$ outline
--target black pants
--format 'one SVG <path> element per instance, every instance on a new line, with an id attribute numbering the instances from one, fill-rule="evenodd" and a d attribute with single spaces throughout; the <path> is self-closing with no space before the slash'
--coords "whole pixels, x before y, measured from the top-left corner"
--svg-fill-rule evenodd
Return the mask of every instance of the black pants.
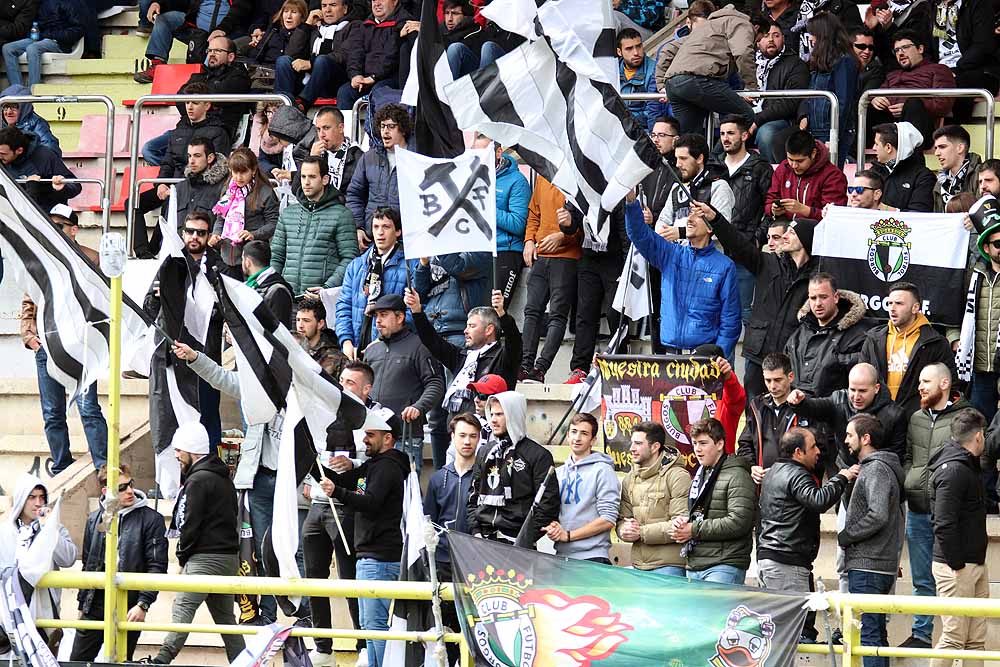
<path id="1" fill-rule="evenodd" d="M 443 602 L 441 606 L 442 618 L 442 624 L 450 628 L 456 632 L 460 632 L 461 628 L 458 617 L 455 603 L 447 603 Z M 439 582 L 452 582 L 453 578 L 452 563 L 438 560 L 436 561 L 437 577 Z M 455 665 L 460 658 L 460 650 L 458 644 L 448 643 L 445 646 L 447 651 L 448 659 L 448 665 Z"/>
<path id="2" fill-rule="evenodd" d="M 95 660 L 104 641 L 103 630 L 77 630 L 70 657 L 70 661 L 91 662 Z M 136 631 L 129 631 L 127 635 L 127 650 L 126 661 L 132 662 L 140 634 Z M 104 614 L 103 609 L 93 609 L 84 615 L 82 620 L 103 621 Z"/>
<path id="3" fill-rule="evenodd" d="M 145 214 L 161 208 L 164 203 L 156 194 L 156 186 L 144 192 L 139 195 L 137 215 L 132 229 L 133 245 L 136 254 L 141 257 L 146 256 L 152 256 L 159 252 L 162 241 L 162 235 L 158 224 L 153 227 L 151 238 L 147 238 L 147 230 L 145 222 Z M 126 203 L 126 211 L 130 204 Z"/>
<path id="4" fill-rule="evenodd" d="M 495 260 L 495 283 L 494 288 L 503 292 L 505 309 L 509 307 L 514 292 L 519 281 L 520 273 L 524 266 L 523 255 L 522 251 L 499 251 Z"/>
<path id="5" fill-rule="evenodd" d="M 331 558 L 335 557 L 339 576 L 343 579 L 356 579 L 356 559 L 353 546 L 354 526 L 354 513 L 339 511 L 340 522 L 346 537 L 351 545 L 351 554 L 346 553 L 329 505 L 313 503 L 310 509 L 302 529 L 302 545 L 304 554 L 306 578 L 329 579 Z M 331 611 L 329 597 L 310 597 L 310 604 L 314 628 L 331 628 Z M 347 598 L 350 615 L 355 628 L 360 628 L 359 606 L 357 598 Z M 316 647 L 321 652 L 332 653 L 333 649 L 332 639 L 316 638 Z M 358 641 L 357 646 L 359 651 L 365 646 L 364 641 Z"/>
<path id="6" fill-rule="evenodd" d="M 760 364 L 754 361 L 748 359 L 745 361 L 744 386 L 748 402 L 754 397 L 764 393 L 765 389 L 762 373 L 762 368 Z"/>
<path id="7" fill-rule="evenodd" d="M 549 370 L 562 342 L 570 310 L 576 297 L 577 285 L 577 260 L 569 258 L 554 258 L 540 257 L 532 264 L 527 281 L 527 297 L 524 314 L 522 367 L 529 370 L 535 367 L 544 372 Z M 547 303 L 549 314 L 544 347 L 536 359 L 543 320 Z"/>
<path id="8" fill-rule="evenodd" d="M 617 253 L 585 253 L 577 265 L 577 306 L 575 339 L 570 369 L 581 369 L 589 372 L 596 347 L 602 313 L 606 312 L 610 330 L 616 331 L 620 323 L 620 314 L 611 307 L 617 284 L 624 262 L 624 257 Z M 606 311 L 602 310 L 602 297 L 606 304 Z"/>
<path id="9" fill-rule="evenodd" d="M 903 110 L 901 116 L 897 118 L 887 111 L 883 111 L 870 107 L 868 112 L 867 123 L 867 129 L 868 137 L 865 145 L 871 144 L 874 139 L 874 127 L 879 124 L 906 121 L 914 125 L 923 137 L 924 141 L 921 148 L 925 150 L 933 144 L 932 137 L 937 119 L 928 112 L 920 98 L 907 98 L 904 102 Z"/>
<path id="10" fill-rule="evenodd" d="M 980 69 L 959 71 L 955 73 L 956 88 L 983 88 L 996 95 L 1000 84 L 997 78 Z M 971 122 L 973 108 L 976 103 L 981 101 L 977 98 L 955 98 L 953 109 L 954 122 L 962 124 Z"/>

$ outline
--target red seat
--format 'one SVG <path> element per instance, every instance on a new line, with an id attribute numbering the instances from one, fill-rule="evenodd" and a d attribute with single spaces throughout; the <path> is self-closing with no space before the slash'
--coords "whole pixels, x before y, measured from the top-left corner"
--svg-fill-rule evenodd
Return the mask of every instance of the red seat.
<path id="1" fill-rule="evenodd" d="M 101 197 L 100 186 L 96 184 L 86 183 L 81 184 L 82 192 L 67 203 L 76 211 L 85 211 L 89 210 L 101 212 Z M 103 166 L 85 167 L 77 168 L 72 171 L 77 178 L 94 178 L 103 179 L 105 175 Z M 109 185 L 110 189 L 114 187 L 114 182 Z"/>
<path id="2" fill-rule="evenodd" d="M 89 115 L 84 117 L 81 127 L 78 146 L 75 151 L 64 152 L 64 158 L 96 158 L 105 156 L 107 122 L 106 115 Z M 113 156 L 120 158 L 128 157 L 130 121 L 130 116 L 122 114 L 116 114 L 114 118 L 114 127 Z"/>
<path id="3" fill-rule="evenodd" d="M 318 98 L 313 102 L 312 107 L 317 108 L 325 106 L 336 106 L 336 98 Z"/>
<path id="4" fill-rule="evenodd" d="M 155 67 L 150 94 L 157 95 L 176 95 L 180 89 L 189 79 L 193 75 L 201 72 L 201 64 L 163 64 Z M 134 106 L 136 100 L 124 100 L 123 105 L 129 107 Z M 150 103 L 143 106 L 162 106 L 170 103 Z"/>
<path id="5" fill-rule="evenodd" d="M 129 193 L 131 181 L 131 174 L 130 167 L 126 167 L 123 172 L 118 191 L 117 196 L 111 207 L 111 212 L 124 212 L 127 198 Z M 155 178 L 158 174 L 159 168 L 155 166 L 140 166 L 138 170 L 138 179 Z M 145 183 L 139 186 L 139 194 L 155 187 L 153 183 Z M 100 206 L 95 207 L 91 207 L 91 210 L 100 211 Z"/>
<path id="6" fill-rule="evenodd" d="M 139 129 L 139 151 L 151 139 L 158 137 L 166 132 L 174 129 L 179 121 L 180 118 L 178 114 L 169 114 L 160 113 L 156 114 L 142 114 Z"/>

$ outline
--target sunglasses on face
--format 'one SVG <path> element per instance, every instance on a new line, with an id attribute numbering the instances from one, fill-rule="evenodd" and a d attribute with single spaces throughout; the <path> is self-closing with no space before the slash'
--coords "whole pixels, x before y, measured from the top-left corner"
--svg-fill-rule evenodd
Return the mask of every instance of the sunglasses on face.
<path id="1" fill-rule="evenodd" d="M 193 236 L 203 237 L 208 235 L 208 230 L 190 228 L 186 227 L 183 230 L 184 233 Z"/>
<path id="2" fill-rule="evenodd" d="M 1000 239 L 999 239 L 987 242 L 987 245 L 989 245 L 993 248 L 997 250 L 1000 250 Z"/>
<path id="3" fill-rule="evenodd" d="M 475 396 L 476 399 L 483 402 L 487 400 L 491 395 L 492 394 L 477 393 Z M 997 242 L 1000 243 L 1000 241 Z"/>
<path id="4" fill-rule="evenodd" d="M 875 189 L 867 186 L 849 186 L 847 189 L 848 194 L 861 195 L 866 190 L 873 190 Z"/>
<path id="5" fill-rule="evenodd" d="M 874 45 L 872 44 L 858 43 L 854 43 L 853 46 L 856 49 L 860 51 L 874 51 Z"/>
<path id="6" fill-rule="evenodd" d="M 118 486 L 118 492 L 121 493 L 126 491 L 127 489 L 134 488 L 134 480 L 129 481 L 124 483 L 120 483 Z"/>

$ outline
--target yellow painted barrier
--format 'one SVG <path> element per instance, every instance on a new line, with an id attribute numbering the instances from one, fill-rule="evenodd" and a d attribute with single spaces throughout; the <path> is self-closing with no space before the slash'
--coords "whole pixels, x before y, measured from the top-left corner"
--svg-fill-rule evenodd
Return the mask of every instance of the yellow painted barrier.
<path id="1" fill-rule="evenodd" d="M 984 599 L 865 595 L 829 592 L 824 594 L 832 611 L 840 616 L 844 644 L 832 647 L 835 654 L 843 654 L 843 667 L 860 667 L 863 656 L 911 658 L 973 659 L 1000 662 L 1000 651 L 946 650 L 860 646 L 860 617 L 862 613 L 952 615 L 957 616 L 1000 617 L 1000 600 Z M 222 577 L 126 573 L 118 572 L 111 582 L 115 593 L 123 599 L 131 590 L 152 590 L 176 592 L 238 593 L 355 598 L 380 598 L 402 600 L 431 600 L 433 589 L 430 583 L 418 582 Z M 106 606 L 108 617 L 105 621 L 55 620 L 39 620 L 37 626 L 46 628 L 104 629 L 121 638 L 129 631 L 150 631 L 227 634 L 255 634 L 259 628 L 255 626 L 124 622 Z M 435 639 L 433 632 L 406 632 L 308 628 L 293 628 L 292 636 L 332 638 L 426 641 Z M 106 573 L 58 571 L 46 574 L 37 585 L 52 588 L 105 589 Z M 469 649 L 460 633 L 446 633 L 443 641 L 460 644 L 463 667 L 471 667 L 472 661 Z M 798 645 L 799 654 L 829 655 L 829 647 L 824 644 Z M 441 584 L 439 590 L 442 600 L 454 600 L 451 584 Z"/>

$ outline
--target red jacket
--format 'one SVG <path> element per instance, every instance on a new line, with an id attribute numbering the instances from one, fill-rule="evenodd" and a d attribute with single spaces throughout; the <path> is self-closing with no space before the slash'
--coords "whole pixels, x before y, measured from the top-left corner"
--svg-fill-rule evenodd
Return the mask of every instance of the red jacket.
<path id="1" fill-rule="evenodd" d="M 946 66 L 925 60 L 911 70 L 896 69 L 889 73 L 886 80 L 885 88 L 923 89 L 944 89 L 956 87 L 955 79 L 951 69 Z M 952 97 L 934 97 L 921 99 L 928 113 L 935 117 L 943 117 L 951 113 L 954 101 Z M 889 97 L 891 104 L 905 102 L 906 98 Z"/>
<path id="2" fill-rule="evenodd" d="M 830 203 L 843 206 L 847 205 L 847 180 L 844 173 L 829 161 L 830 155 L 824 142 L 816 141 L 817 153 L 814 163 L 802 176 L 797 176 L 786 159 L 780 163 L 774 173 L 765 201 L 765 211 L 770 215 L 772 203 L 781 199 L 793 199 L 810 207 L 809 214 L 801 217 L 817 220 L 822 219 L 822 210 L 826 204 Z"/>
<path id="3" fill-rule="evenodd" d="M 723 425 L 726 437 L 725 452 L 734 455 L 737 430 L 746 405 L 746 393 L 733 371 L 724 382 L 722 400 L 719 404 L 715 417 Z"/>

